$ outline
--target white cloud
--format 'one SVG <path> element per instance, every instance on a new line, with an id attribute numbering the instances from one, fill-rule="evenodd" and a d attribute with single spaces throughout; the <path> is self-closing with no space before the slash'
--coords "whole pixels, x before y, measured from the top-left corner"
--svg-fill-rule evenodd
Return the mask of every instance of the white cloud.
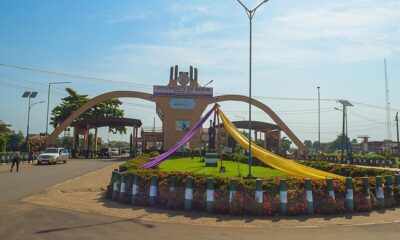
<path id="1" fill-rule="evenodd" d="M 169 7 L 169 11 L 174 14 L 184 17 L 188 17 L 190 16 L 194 17 L 195 16 L 209 14 L 211 11 L 210 7 L 206 5 L 201 5 L 190 3 L 192 4 L 183 3 L 179 3 L 175 2 Z"/>
<path id="2" fill-rule="evenodd" d="M 261 81 L 268 81 L 272 79 L 275 84 L 300 68 L 311 67 L 317 71 L 319 66 L 327 67 L 331 64 L 352 63 L 374 60 L 382 60 L 383 56 L 396 57 L 400 51 L 398 43 L 400 39 L 400 2 L 394 1 L 349 0 L 351 1 L 324 1 L 310 8 L 303 6 L 277 13 L 272 18 L 266 7 L 254 20 L 253 51 L 254 80 L 258 88 L 253 88 L 254 95 L 281 95 L 308 96 L 315 93 L 304 89 L 304 76 L 299 76 L 299 81 L 294 80 L 286 83 L 289 87 L 284 92 L 275 90 L 268 86 L 260 85 Z M 229 22 L 214 16 L 207 7 L 198 7 L 177 5 L 168 10 L 184 13 L 182 18 L 170 20 L 168 27 L 157 33 L 156 42 L 132 44 L 128 42 L 115 47 L 110 55 L 104 58 L 99 67 L 121 73 L 121 78 L 146 79 L 147 84 L 159 84 L 167 80 L 169 66 L 176 64 L 185 69 L 192 65 L 200 69 L 201 81 L 206 82 L 210 79 L 216 79 L 215 92 L 246 93 L 247 89 L 243 85 L 243 81 L 247 81 L 248 47 L 248 24 L 243 18 Z M 294 126 L 294 130 L 304 139 L 315 137 L 311 134 L 302 134 L 302 128 Z M 196 16 L 207 15 L 206 19 L 193 20 L 188 12 L 191 7 Z M 342 91 L 333 87 L 328 94 L 339 98 Z M 308 104 L 297 103 L 286 108 L 310 107 Z M 313 117 L 304 116 L 303 122 L 314 122 Z M 292 116 L 283 116 L 285 120 L 294 121 Z M 329 77 L 317 73 L 313 78 Z M 281 102 L 272 109 L 282 108 Z M 365 114 L 372 114 L 367 108 Z M 227 11 L 226 17 L 233 16 Z M 333 112 L 329 117 L 336 117 Z M 295 116 L 297 121 L 302 116 Z M 366 102 L 375 101 L 368 98 Z"/>
<path id="3" fill-rule="evenodd" d="M 201 35 L 217 31 L 219 27 L 217 23 L 211 21 L 207 21 L 202 23 L 197 24 L 192 27 L 180 27 L 180 28 L 176 30 L 172 30 L 172 31 L 168 33 L 169 36 L 173 38 L 179 38 L 183 36 L 194 36 Z"/>
<path id="4" fill-rule="evenodd" d="M 255 34 L 255 39 L 269 39 L 263 44 L 258 44 L 262 51 L 267 52 L 267 50 L 277 49 L 284 50 L 277 54 L 286 58 L 283 58 L 278 56 L 274 57 L 275 61 L 283 63 L 286 61 L 290 64 L 297 61 L 295 57 L 302 56 L 301 61 L 314 62 L 314 63 L 322 61 L 332 63 L 350 62 L 370 60 L 381 58 L 385 55 L 391 55 L 399 52 L 398 42 L 400 39 L 399 29 L 400 23 L 400 5 L 398 1 L 369 1 L 356 0 L 343 3 L 330 3 L 311 8 L 299 8 L 290 10 L 282 15 L 272 19 L 268 19 L 268 16 L 262 20 Z M 273 50 L 272 55 L 276 55 Z"/>

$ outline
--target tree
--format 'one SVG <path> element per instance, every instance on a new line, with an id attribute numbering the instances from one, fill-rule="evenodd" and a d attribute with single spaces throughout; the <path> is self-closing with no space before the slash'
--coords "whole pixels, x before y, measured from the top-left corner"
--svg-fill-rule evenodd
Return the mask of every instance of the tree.
<path id="1" fill-rule="evenodd" d="M 236 145 L 235 149 L 234 150 L 233 156 L 233 160 L 237 162 L 237 166 L 238 174 L 239 178 L 241 176 L 240 167 L 240 161 L 244 158 L 243 151 L 244 153 L 244 149 L 240 146 L 242 145 Z"/>
<path id="2" fill-rule="evenodd" d="M 329 150 L 333 151 L 337 150 L 341 150 L 342 148 L 342 134 L 340 134 L 334 141 L 330 143 L 329 148 Z M 352 145 L 348 137 L 347 137 L 344 143 L 346 144 L 346 140 L 348 145 L 350 152 L 352 149 Z M 346 145 L 344 145 L 344 148 L 346 148 Z"/>
<path id="3" fill-rule="evenodd" d="M 311 149 L 312 147 L 312 141 L 310 140 L 306 140 L 305 139 L 304 144 L 308 149 Z"/>
<path id="4" fill-rule="evenodd" d="M 11 128 L 10 130 L 11 125 L 4 123 L 1 119 L 0 122 L 0 135 L 5 136 L 7 136 L 13 134 L 14 132 Z"/>
<path id="5" fill-rule="evenodd" d="M 20 130 L 17 134 L 14 133 L 8 137 L 7 149 L 8 151 L 23 150 L 22 147 L 22 146 L 25 141 L 25 139 L 23 134 Z"/>
<path id="6" fill-rule="evenodd" d="M 287 153 L 285 152 L 289 151 L 290 147 L 292 143 L 287 137 L 282 137 L 281 140 L 281 148 L 282 152 Z"/>
<path id="7" fill-rule="evenodd" d="M 109 147 L 116 148 L 121 148 L 128 147 L 131 145 L 127 142 L 123 141 L 109 141 L 108 144 L 105 144 Z"/>
<path id="8" fill-rule="evenodd" d="M 260 146 L 264 147 L 265 145 L 265 140 L 261 139 L 257 139 L 256 143 L 259 147 Z"/>
<path id="9" fill-rule="evenodd" d="M 89 101 L 88 95 L 79 94 L 74 90 L 70 88 L 66 88 L 66 92 L 68 93 L 68 96 L 62 99 L 62 102 L 52 110 L 51 125 L 55 128 L 57 127 L 74 112 L 80 107 L 84 104 Z M 124 111 L 118 107 L 123 103 L 118 99 L 111 99 L 103 102 L 94 106 L 79 116 L 77 120 L 81 120 L 93 118 L 118 117 L 124 117 Z M 109 131 L 113 133 L 126 133 L 126 127 L 109 127 Z"/>
<path id="10" fill-rule="evenodd" d="M 72 140 L 73 140 L 71 136 L 63 136 L 65 137 L 58 138 L 54 140 L 53 145 L 55 147 L 62 147 L 67 148 L 65 147 L 72 148 Z"/>
<path id="11" fill-rule="evenodd" d="M 6 152 L 8 139 L 6 136 L 2 135 L 0 135 L 0 152 Z"/>
<path id="12" fill-rule="evenodd" d="M 14 133 L 14 132 L 11 128 L 10 130 L 11 125 L 4 123 L 1 119 L 0 122 L 0 152 L 6 152 L 7 148 L 8 138 L 10 135 Z"/>
<path id="13" fill-rule="evenodd" d="M 312 145 L 312 149 L 318 149 L 319 147 L 319 141 L 314 141 Z M 320 150 L 322 150 L 321 148 Z"/>
<path id="14" fill-rule="evenodd" d="M 351 142 L 353 144 L 358 144 L 358 143 L 357 139 L 353 138 Z"/>

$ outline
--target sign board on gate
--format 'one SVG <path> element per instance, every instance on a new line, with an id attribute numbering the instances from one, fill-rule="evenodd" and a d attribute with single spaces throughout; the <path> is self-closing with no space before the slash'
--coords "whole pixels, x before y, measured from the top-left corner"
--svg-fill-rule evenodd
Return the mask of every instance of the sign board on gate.
<path id="1" fill-rule="evenodd" d="M 166 86 L 154 85 L 153 88 L 153 96 L 166 97 L 182 97 L 205 98 L 209 98 L 213 97 L 213 88 L 203 87 L 178 86 Z"/>

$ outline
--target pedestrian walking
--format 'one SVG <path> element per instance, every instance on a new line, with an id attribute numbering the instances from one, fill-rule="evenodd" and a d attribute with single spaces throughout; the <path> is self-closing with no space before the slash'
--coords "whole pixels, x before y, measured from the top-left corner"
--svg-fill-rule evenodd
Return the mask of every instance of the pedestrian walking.
<path id="1" fill-rule="evenodd" d="M 34 148 L 31 148 L 29 154 L 28 160 L 28 164 L 33 163 L 35 151 Z"/>
<path id="2" fill-rule="evenodd" d="M 12 163 L 10 171 L 11 173 L 15 164 L 16 166 L 16 170 L 18 173 L 19 169 L 20 155 L 21 154 L 17 151 L 15 151 L 14 150 L 13 155 Z"/>

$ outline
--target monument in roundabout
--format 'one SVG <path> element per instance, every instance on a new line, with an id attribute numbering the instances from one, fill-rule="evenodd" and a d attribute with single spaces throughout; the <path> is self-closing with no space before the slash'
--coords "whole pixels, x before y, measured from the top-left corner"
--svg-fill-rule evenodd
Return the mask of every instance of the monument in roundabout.
<path id="1" fill-rule="evenodd" d="M 218 142 L 218 127 L 223 126 L 227 133 L 244 149 L 248 149 L 248 139 L 225 114 L 218 103 L 228 101 L 250 102 L 248 97 L 239 95 L 231 95 L 213 96 L 212 88 L 199 86 L 197 69 L 190 67 L 188 72 L 178 72 L 178 65 L 170 69 L 169 84 L 153 86 L 153 94 L 133 91 L 116 91 L 102 94 L 85 103 L 54 130 L 47 140 L 48 146 L 65 129 L 71 125 L 84 112 L 102 101 L 114 98 L 140 98 L 155 103 L 157 114 L 162 122 L 162 132 L 160 136 L 163 148 L 160 155 L 152 158 L 147 155 L 139 156 L 112 173 L 108 194 L 112 199 L 135 205 L 187 210 L 198 210 L 219 213 L 270 215 L 292 215 L 322 213 L 326 214 L 383 209 L 396 206 L 400 203 L 400 176 L 391 172 L 375 170 L 369 172 L 369 177 L 358 178 L 360 170 L 355 168 L 346 176 L 340 175 L 349 171 L 334 172 L 313 168 L 302 163 L 287 159 L 261 146 L 252 143 L 253 156 L 267 166 L 282 172 L 284 177 L 245 179 L 239 177 L 231 178 L 224 177 L 223 173 L 216 175 L 199 174 L 194 171 L 166 171 L 159 167 L 165 162 L 174 161 L 173 156 L 182 148 L 203 148 L 207 153 L 205 165 L 212 166 L 218 165 L 217 158 L 221 150 L 221 142 Z M 307 151 L 304 145 L 271 108 L 253 98 L 251 103 L 265 112 L 276 124 L 278 130 L 284 132 L 301 151 Z M 202 136 L 202 126 L 214 113 L 214 118 L 207 132 L 207 148 L 205 148 Z M 132 137 L 134 142 L 143 141 L 136 130 Z M 333 169 L 341 170 L 342 166 L 338 166 Z M 266 131 L 264 137 L 269 137 Z M 222 123 L 217 124 L 216 120 Z"/>

